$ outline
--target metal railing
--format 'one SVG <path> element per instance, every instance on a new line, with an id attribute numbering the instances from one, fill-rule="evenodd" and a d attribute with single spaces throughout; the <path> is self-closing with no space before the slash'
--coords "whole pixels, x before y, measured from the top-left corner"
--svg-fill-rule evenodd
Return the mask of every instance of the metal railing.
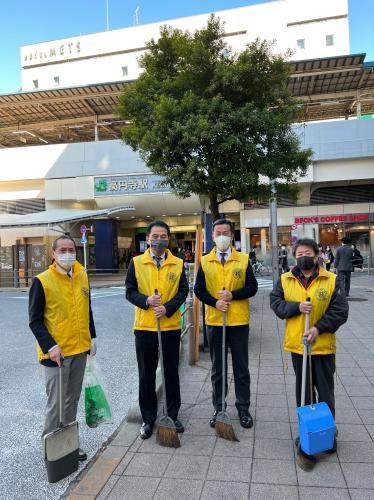
<path id="1" fill-rule="evenodd" d="M 182 313 L 182 317 L 185 321 L 184 322 L 184 327 L 181 333 L 181 339 L 188 334 L 188 341 L 189 361 L 189 365 L 194 365 L 196 361 L 195 356 L 195 339 L 194 322 L 193 301 L 194 301 L 193 297 L 189 297 L 186 299 L 184 311 Z"/>

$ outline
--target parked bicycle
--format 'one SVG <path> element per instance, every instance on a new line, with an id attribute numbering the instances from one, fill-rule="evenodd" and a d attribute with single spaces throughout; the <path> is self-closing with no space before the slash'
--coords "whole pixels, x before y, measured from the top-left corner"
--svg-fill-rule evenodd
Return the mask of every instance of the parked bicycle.
<path id="1" fill-rule="evenodd" d="M 268 271 L 267 267 L 263 265 L 263 261 L 257 260 L 256 262 L 252 263 L 252 268 L 255 275 L 263 276 L 263 273 L 268 272 Z"/>

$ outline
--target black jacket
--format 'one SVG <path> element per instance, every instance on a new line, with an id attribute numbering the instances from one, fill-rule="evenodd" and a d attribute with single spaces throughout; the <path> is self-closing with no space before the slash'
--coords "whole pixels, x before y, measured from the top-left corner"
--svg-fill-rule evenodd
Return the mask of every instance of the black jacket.
<path id="1" fill-rule="evenodd" d="M 44 321 L 45 296 L 43 287 L 39 279 L 37 277 L 33 279 L 29 294 L 29 325 L 44 354 L 45 354 L 54 346 L 58 344 L 53 338 L 51 334 L 45 326 Z M 96 338 L 96 333 L 91 306 L 91 292 L 89 298 L 89 327 L 91 338 Z M 41 360 L 41 364 L 52 367 L 56 367 L 58 365 L 49 359 Z"/>
<path id="2" fill-rule="evenodd" d="M 352 259 L 353 255 L 353 250 L 350 245 L 343 245 L 337 249 L 335 257 L 335 263 L 334 261 L 335 268 L 339 271 L 353 271 Z"/>

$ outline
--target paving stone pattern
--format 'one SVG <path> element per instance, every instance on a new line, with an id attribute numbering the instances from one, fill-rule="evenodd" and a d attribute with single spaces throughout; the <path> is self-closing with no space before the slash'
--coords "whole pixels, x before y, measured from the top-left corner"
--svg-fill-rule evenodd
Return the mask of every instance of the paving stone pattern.
<path id="1" fill-rule="evenodd" d="M 177 450 L 159 447 L 154 437 L 144 442 L 137 435 L 139 427 L 135 424 L 125 424 L 105 451 L 68 495 L 68 499 L 131 500 L 144 500 L 148 499 L 177 500 L 244 499 L 248 500 L 339 499 L 374 499 L 374 292 L 374 278 L 360 276 L 353 280 L 352 295 L 368 301 L 351 302 L 349 322 L 337 333 L 338 344 L 336 390 L 336 419 L 339 432 L 337 454 L 320 456 L 315 469 L 307 474 L 296 466 L 293 440 L 298 433 L 295 409 L 294 378 L 290 357 L 282 349 L 284 323 L 276 319 L 269 307 L 269 290 L 260 290 L 252 303 L 251 333 L 249 350 L 251 379 L 251 409 L 255 422 L 253 429 L 245 430 L 240 427 L 235 407 L 235 397 L 231 366 L 229 372 L 228 410 L 240 443 L 231 443 L 218 438 L 207 422 L 212 412 L 210 376 L 210 361 L 207 353 L 202 353 L 196 366 L 190 367 L 184 362 L 181 367 L 182 408 L 179 416 L 187 429 L 181 439 L 181 448 Z M 89 477 L 90 473 L 95 475 L 95 485 Z"/>

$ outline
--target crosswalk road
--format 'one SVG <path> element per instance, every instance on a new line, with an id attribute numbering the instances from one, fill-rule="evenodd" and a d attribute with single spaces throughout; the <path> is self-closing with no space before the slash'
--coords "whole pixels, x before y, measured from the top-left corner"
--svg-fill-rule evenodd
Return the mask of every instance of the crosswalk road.
<path id="1" fill-rule="evenodd" d="M 273 282 L 272 280 L 268 278 L 256 277 L 258 284 L 258 288 L 268 289 L 272 289 L 273 287 Z"/>

